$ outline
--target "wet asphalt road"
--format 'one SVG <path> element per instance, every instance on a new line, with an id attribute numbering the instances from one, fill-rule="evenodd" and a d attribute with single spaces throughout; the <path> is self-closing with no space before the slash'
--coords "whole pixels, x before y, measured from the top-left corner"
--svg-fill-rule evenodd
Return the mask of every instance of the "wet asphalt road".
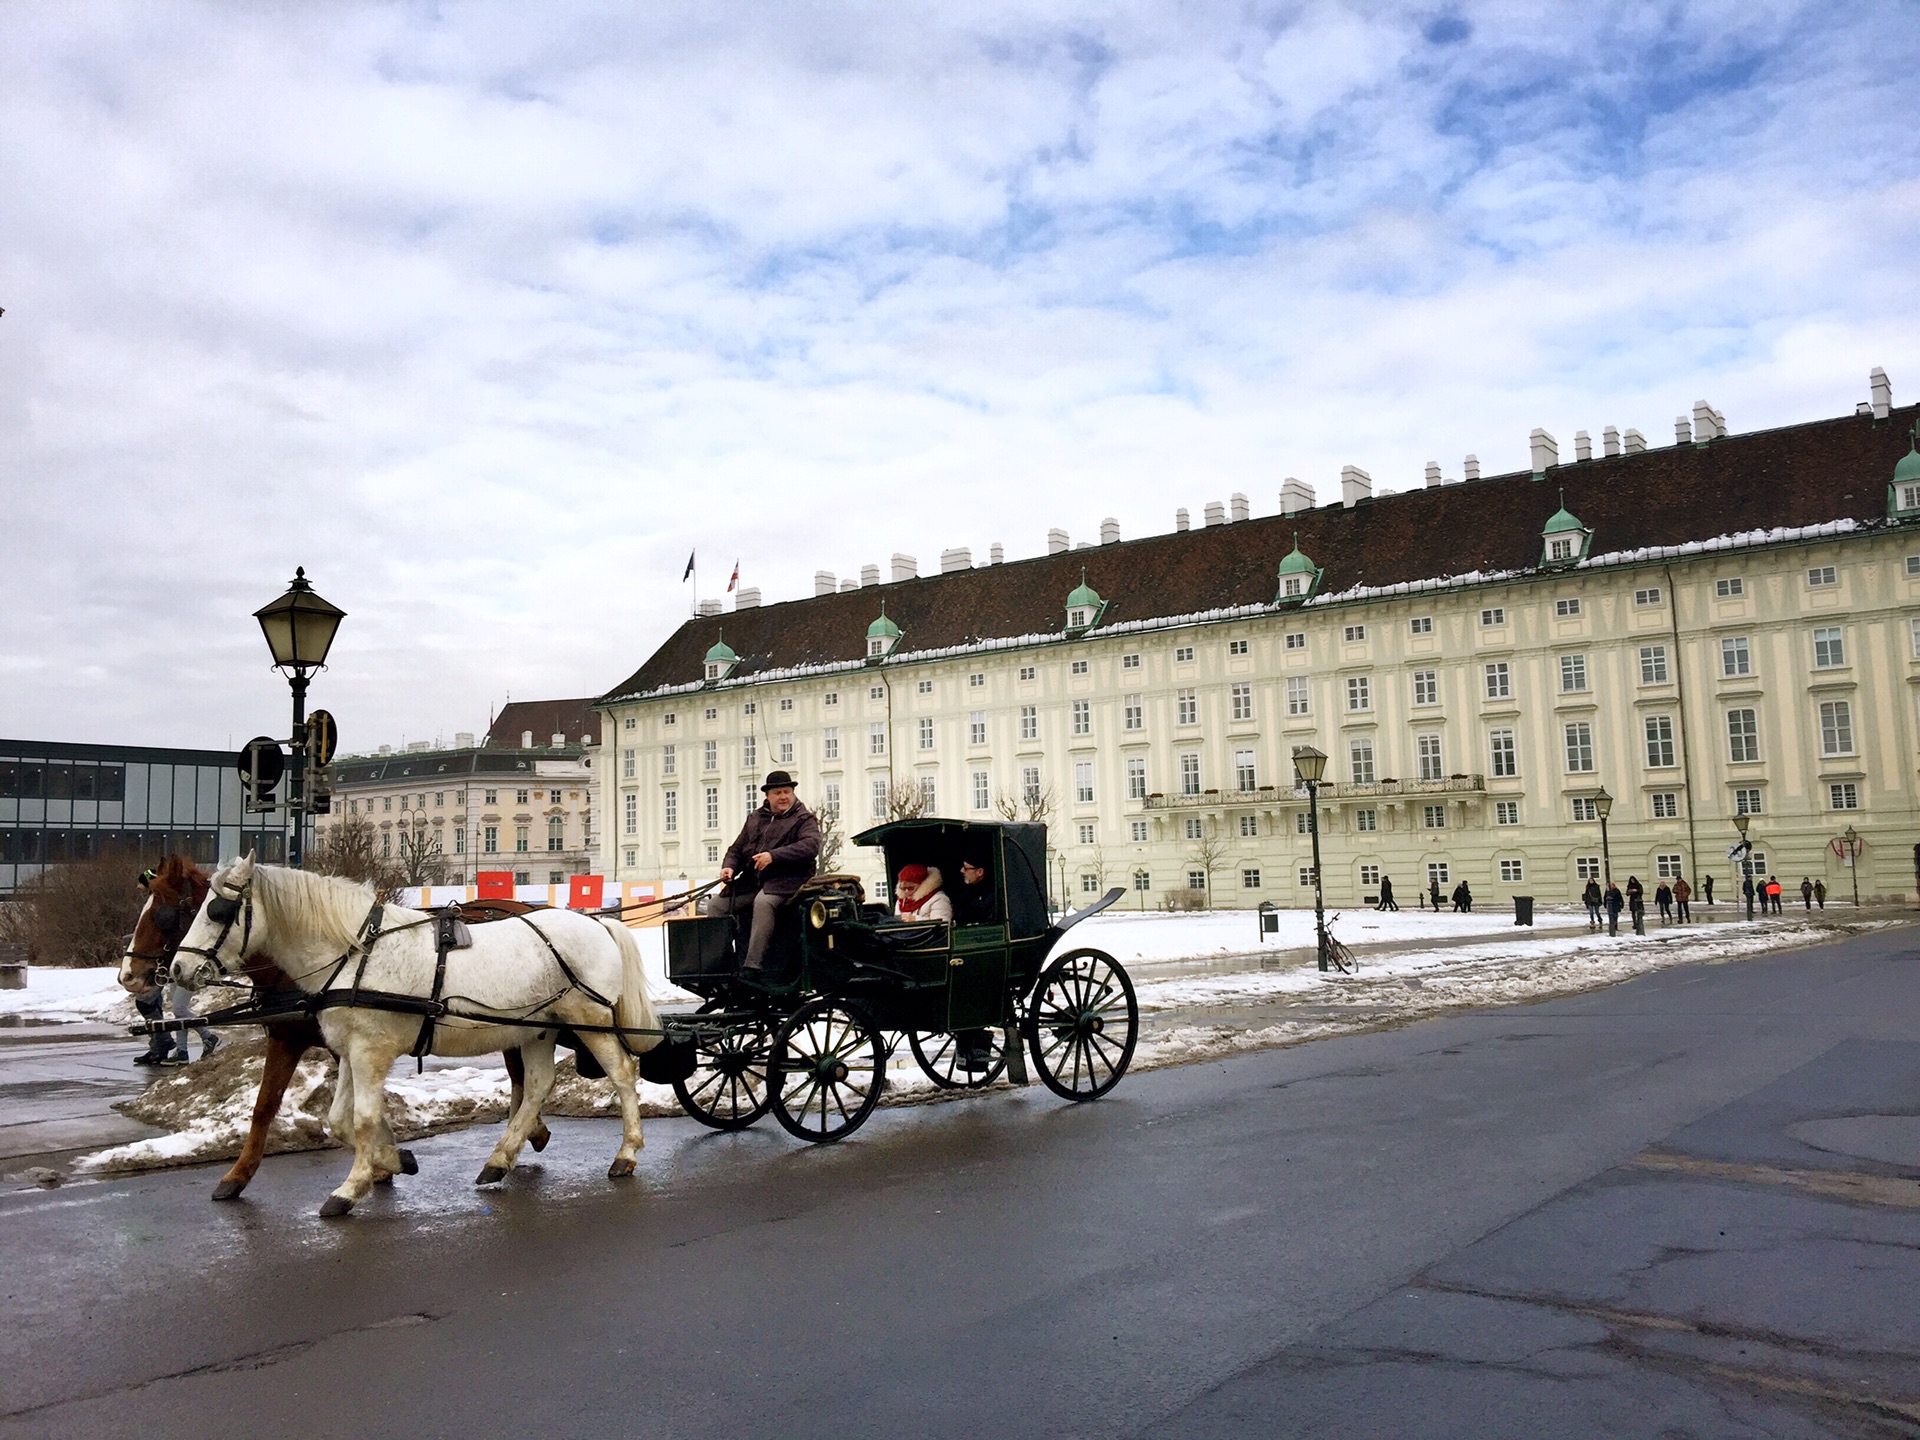
<path id="1" fill-rule="evenodd" d="M 1744 963 L 1669 970 L 1599 993 L 1129 1078 L 1107 1101 L 1070 1107 L 1040 1090 L 882 1113 L 846 1145 L 809 1150 L 771 1125 L 725 1137 L 680 1120 L 652 1122 L 637 1181 L 607 1182 L 611 1124 L 556 1121 L 554 1145 L 496 1190 L 472 1189 L 491 1131 L 416 1143 L 423 1170 L 338 1223 L 313 1216 L 346 1164 L 338 1152 L 272 1159 L 240 1205 L 209 1204 L 215 1168 L 0 1198 L 0 1436 L 986 1436 L 1920 1434 L 1920 1333 L 1908 1314 L 1920 1285 L 1920 935 L 1907 929 Z"/>

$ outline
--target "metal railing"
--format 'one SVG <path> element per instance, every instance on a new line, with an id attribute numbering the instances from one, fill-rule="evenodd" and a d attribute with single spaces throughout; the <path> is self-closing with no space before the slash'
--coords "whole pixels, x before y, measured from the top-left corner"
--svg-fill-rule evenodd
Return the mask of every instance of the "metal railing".
<path id="1" fill-rule="evenodd" d="M 1322 800 L 1485 793 L 1486 786 L 1484 774 L 1465 774 L 1438 780 L 1410 780 L 1388 779 L 1370 783 L 1323 782 L 1318 789 Z M 1249 790 L 1209 789 L 1196 794 L 1149 794 L 1144 801 L 1146 810 L 1227 808 L 1258 804 L 1308 804 L 1308 795 L 1304 786 L 1283 790 L 1273 786 L 1262 786 Z"/>

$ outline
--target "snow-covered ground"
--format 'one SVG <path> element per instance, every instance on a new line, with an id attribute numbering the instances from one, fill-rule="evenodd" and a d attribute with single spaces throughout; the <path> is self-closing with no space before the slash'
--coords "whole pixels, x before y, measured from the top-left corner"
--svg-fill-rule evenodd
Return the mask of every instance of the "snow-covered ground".
<path id="1" fill-rule="evenodd" d="M 1062 946 L 1091 946 L 1107 951 L 1124 964 L 1275 952 L 1315 946 L 1314 915 L 1310 909 L 1275 911 L 1279 932 L 1263 938 L 1258 931 L 1255 911 L 1185 913 L 1127 912 L 1117 907 L 1076 926 Z M 1364 909 L 1328 912 L 1329 929 L 1348 946 L 1394 943 L 1413 945 L 1516 933 L 1512 912 L 1487 910 L 1462 914 L 1404 909 L 1393 913 Z M 1586 929 L 1585 910 L 1536 910 L 1534 932 Z"/>
<path id="2" fill-rule="evenodd" d="M 117 966 L 76 968 L 29 967 L 27 988 L 16 990 L 0 990 L 0 1015 L 15 1015 L 28 1019 L 70 1022 L 131 1019 L 135 1016 L 130 996 L 117 982 Z"/>

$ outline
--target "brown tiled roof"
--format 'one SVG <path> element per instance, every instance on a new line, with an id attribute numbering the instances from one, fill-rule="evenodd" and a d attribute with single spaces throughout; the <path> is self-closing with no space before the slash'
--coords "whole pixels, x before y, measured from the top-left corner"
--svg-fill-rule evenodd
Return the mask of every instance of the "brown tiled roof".
<path id="1" fill-rule="evenodd" d="M 592 713 L 593 697 L 574 699 L 510 702 L 498 713 L 483 743 L 488 749 L 520 748 L 522 734 L 531 731 L 535 747 L 548 747 L 554 734 L 563 734 L 568 746 L 579 746 L 585 736 L 597 737 L 600 725 Z"/>
<path id="2" fill-rule="evenodd" d="M 770 670 L 858 660 L 881 603 L 903 633 L 899 649 L 918 651 L 1061 630 L 1066 597 L 1082 574 L 1108 604 L 1100 625 L 1270 603 L 1277 590 L 1276 567 L 1295 541 L 1325 571 L 1322 594 L 1482 572 L 1523 570 L 1540 562 L 1543 524 L 1562 503 L 1593 531 L 1593 555 L 1702 541 L 1741 531 L 1885 519 L 1886 489 L 1920 407 L 1897 409 L 1887 423 L 1851 416 L 1610 458 L 1561 464 L 1539 483 L 1527 472 L 1382 496 L 1350 508 L 1332 503 L 1291 517 L 1265 517 L 687 620 L 635 673 L 608 693 L 615 696 L 701 680 L 706 650 L 721 636 L 741 658 L 732 679 Z"/>

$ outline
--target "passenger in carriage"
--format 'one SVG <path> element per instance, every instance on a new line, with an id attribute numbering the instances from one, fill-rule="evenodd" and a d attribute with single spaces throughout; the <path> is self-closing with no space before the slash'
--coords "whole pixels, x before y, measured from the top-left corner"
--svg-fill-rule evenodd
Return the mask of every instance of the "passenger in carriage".
<path id="1" fill-rule="evenodd" d="M 986 858 L 983 854 L 965 857 L 961 863 L 961 886 L 954 898 L 955 922 L 961 925 L 993 924 L 997 919 L 994 888 L 987 867 Z"/>
<path id="2" fill-rule="evenodd" d="M 942 875 L 938 869 L 918 864 L 908 864 L 899 871 L 894 888 L 895 900 L 895 917 L 900 920 L 918 923 L 937 921 L 952 924 L 954 917 L 952 902 L 942 888 Z"/>

